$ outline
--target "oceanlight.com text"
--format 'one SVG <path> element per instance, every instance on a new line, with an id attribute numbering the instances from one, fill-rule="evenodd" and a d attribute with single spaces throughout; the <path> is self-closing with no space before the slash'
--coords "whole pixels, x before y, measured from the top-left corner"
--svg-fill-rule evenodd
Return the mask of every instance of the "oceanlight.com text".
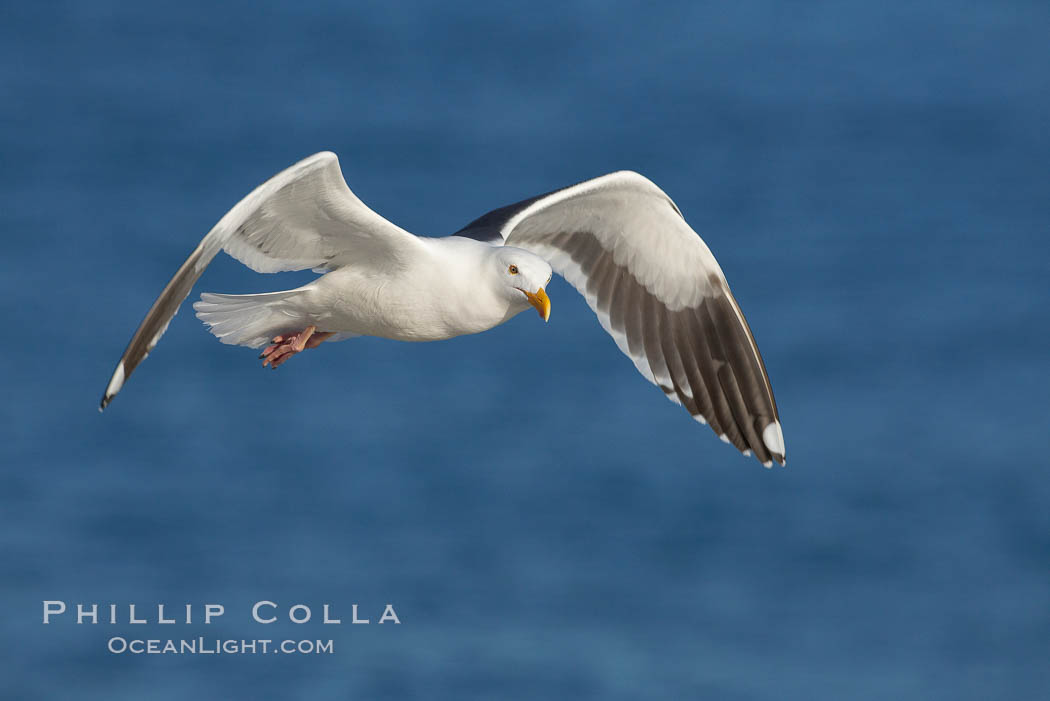
<path id="1" fill-rule="evenodd" d="M 108 652 L 115 654 L 220 654 L 232 655 L 243 654 L 331 654 L 335 651 L 333 640 L 282 640 L 276 641 L 269 639 L 220 639 L 203 637 L 180 639 L 143 639 L 114 636 L 107 643 Z"/>

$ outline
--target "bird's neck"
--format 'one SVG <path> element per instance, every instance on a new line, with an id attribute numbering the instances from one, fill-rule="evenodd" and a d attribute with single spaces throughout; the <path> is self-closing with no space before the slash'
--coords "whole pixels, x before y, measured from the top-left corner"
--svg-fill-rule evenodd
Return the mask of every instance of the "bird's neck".
<path id="1" fill-rule="evenodd" d="M 489 244 L 460 237 L 424 239 L 430 254 L 426 263 L 428 274 L 438 274 L 441 280 L 433 284 L 432 289 L 439 290 L 427 303 L 428 312 L 438 324 L 447 329 L 449 337 L 482 332 L 503 323 L 527 308 L 527 304 L 516 304 L 503 295 L 497 281 L 491 279 L 495 270 L 491 262 L 493 247 Z"/>

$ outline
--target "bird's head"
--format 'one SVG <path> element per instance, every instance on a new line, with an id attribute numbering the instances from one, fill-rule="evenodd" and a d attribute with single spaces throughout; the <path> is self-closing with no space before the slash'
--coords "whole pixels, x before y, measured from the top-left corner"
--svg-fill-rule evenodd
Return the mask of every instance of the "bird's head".
<path id="1" fill-rule="evenodd" d="M 519 307 L 522 311 L 531 304 L 545 321 L 549 319 L 551 306 L 545 288 L 552 276 L 552 269 L 546 260 L 528 251 L 512 247 L 501 247 L 496 250 L 493 259 L 501 288 L 514 307 Z"/>

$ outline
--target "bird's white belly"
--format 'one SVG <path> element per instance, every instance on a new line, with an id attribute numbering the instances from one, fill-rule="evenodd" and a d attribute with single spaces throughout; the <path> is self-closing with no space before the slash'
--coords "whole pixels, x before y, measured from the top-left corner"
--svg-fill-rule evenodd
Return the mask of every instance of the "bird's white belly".
<path id="1" fill-rule="evenodd" d="M 442 340 L 465 334 L 479 333 L 504 322 L 523 309 L 509 309 L 505 302 L 478 296 L 452 286 L 436 288 L 432 285 L 415 283 L 405 275 L 367 276 L 350 269 L 340 269 L 329 273 L 303 288 L 303 293 L 296 301 L 303 314 L 322 331 L 374 336 L 405 341 L 425 341 Z"/>

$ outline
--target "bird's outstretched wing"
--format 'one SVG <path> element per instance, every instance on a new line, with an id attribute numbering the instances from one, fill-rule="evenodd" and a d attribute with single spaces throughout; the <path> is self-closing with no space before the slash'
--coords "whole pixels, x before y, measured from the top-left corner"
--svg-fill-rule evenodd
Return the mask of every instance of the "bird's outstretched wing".
<path id="1" fill-rule="evenodd" d="M 419 239 L 376 214 L 360 201 L 346 185 L 335 153 L 321 152 L 307 158 L 279 173 L 255 189 L 228 212 L 204 238 L 167 284 L 139 326 L 119 361 L 101 401 L 100 409 L 104 409 L 118 392 L 137 366 L 155 346 L 194 284 L 217 253 L 223 250 L 255 271 L 266 273 L 310 269 L 320 272 L 347 264 L 362 265 L 395 266 L 420 245 Z"/>
<path id="2" fill-rule="evenodd" d="M 766 466 L 785 462 L 785 448 L 776 404 L 762 358 L 750 329 L 713 255 L 667 195 L 644 176 L 627 171 L 613 173 L 490 212 L 455 234 L 529 250 L 543 257 L 584 296 L 602 325 L 643 376 L 660 387 L 670 399 L 683 405 L 697 421 L 708 423 L 719 436 L 746 454 L 750 451 Z"/>

